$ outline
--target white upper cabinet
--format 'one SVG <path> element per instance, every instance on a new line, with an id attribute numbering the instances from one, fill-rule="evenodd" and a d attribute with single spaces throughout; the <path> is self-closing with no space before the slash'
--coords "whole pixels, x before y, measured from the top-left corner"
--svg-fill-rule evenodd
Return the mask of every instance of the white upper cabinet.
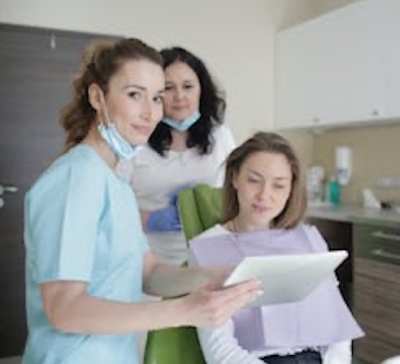
<path id="1" fill-rule="evenodd" d="M 400 0 L 362 0 L 292 28 L 278 32 L 276 47 L 276 128 L 293 128 L 344 125 L 354 123 L 380 121 L 384 119 L 400 118 L 400 42 L 398 38 L 400 33 Z"/>
<path id="2" fill-rule="evenodd" d="M 389 2 L 384 6 L 385 10 L 382 37 L 385 41 L 381 43 L 381 64 L 383 75 L 382 74 L 383 94 L 385 102 L 385 117 L 394 118 L 400 122 L 400 38 L 400 0 L 386 0 L 382 3 Z"/>

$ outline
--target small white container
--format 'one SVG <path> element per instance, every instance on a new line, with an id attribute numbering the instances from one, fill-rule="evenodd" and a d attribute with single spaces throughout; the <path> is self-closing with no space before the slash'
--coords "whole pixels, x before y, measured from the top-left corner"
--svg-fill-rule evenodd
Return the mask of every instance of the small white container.
<path id="1" fill-rule="evenodd" d="M 338 146 L 335 150 L 335 159 L 336 173 L 336 177 L 340 185 L 347 185 L 349 182 L 352 174 L 353 164 L 353 153 L 351 148 L 347 146 Z"/>

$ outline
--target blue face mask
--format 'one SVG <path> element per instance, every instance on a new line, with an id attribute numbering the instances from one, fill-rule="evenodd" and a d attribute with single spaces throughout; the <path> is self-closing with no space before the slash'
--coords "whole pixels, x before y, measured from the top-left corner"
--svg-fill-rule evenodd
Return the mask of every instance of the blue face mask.
<path id="1" fill-rule="evenodd" d="M 101 102 L 104 109 L 105 117 L 107 122 L 100 121 L 98 128 L 100 134 L 104 140 L 108 145 L 116 156 L 120 159 L 125 160 L 129 160 L 142 149 L 142 146 L 137 146 L 130 143 L 124 138 L 121 135 L 118 131 L 115 123 L 111 122 L 108 114 L 104 99 L 104 95 L 102 93 L 101 98 Z"/>
<path id="2" fill-rule="evenodd" d="M 179 122 L 173 119 L 169 118 L 165 116 L 162 118 L 162 122 L 181 132 L 186 131 L 196 122 L 198 121 L 201 115 L 199 111 L 197 109 L 195 112 L 183 121 Z"/>
<path id="3" fill-rule="evenodd" d="M 136 146 L 131 144 L 122 137 L 118 131 L 114 123 L 106 124 L 104 122 L 100 122 L 98 129 L 102 137 L 106 142 L 111 149 L 117 156 L 119 159 L 128 160 L 134 157 L 135 154 L 142 149 L 142 146 Z"/>

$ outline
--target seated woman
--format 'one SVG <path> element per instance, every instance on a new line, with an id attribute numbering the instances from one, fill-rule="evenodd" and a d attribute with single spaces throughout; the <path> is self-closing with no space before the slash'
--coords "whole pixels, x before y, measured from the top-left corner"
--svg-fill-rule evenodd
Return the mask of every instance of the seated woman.
<path id="1" fill-rule="evenodd" d="M 306 195 L 300 163 L 289 142 L 277 134 L 259 132 L 233 151 L 227 159 L 224 189 L 223 225 L 217 225 L 190 242 L 190 264 L 208 266 L 237 265 L 245 256 L 316 253 L 328 251 L 328 246 L 316 228 L 302 223 L 306 209 Z M 242 309 L 234 318 L 219 329 L 198 329 L 200 342 L 208 364 L 288 364 L 292 363 L 317 364 L 351 364 L 351 340 L 363 335 L 341 296 L 336 278 L 332 275 L 303 300 L 297 302 Z"/>

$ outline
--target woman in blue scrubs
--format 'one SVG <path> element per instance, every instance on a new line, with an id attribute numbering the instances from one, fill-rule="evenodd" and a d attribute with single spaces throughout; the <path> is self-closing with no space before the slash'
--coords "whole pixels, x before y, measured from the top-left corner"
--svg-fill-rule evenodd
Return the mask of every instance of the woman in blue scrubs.
<path id="1" fill-rule="evenodd" d="M 117 163 L 122 159 L 131 159 L 146 142 L 162 115 L 162 100 L 165 84 L 160 55 L 152 48 L 136 39 L 125 39 L 114 43 L 97 44 L 88 51 L 81 72 L 74 82 L 74 99 L 62 112 L 61 121 L 67 135 L 65 153 L 48 168 L 27 194 L 25 202 L 25 222 L 27 314 L 29 334 L 23 358 L 23 364 L 90 363 L 137 364 L 135 332 L 182 325 L 213 326 L 221 324 L 240 308 L 256 298 L 259 289 L 258 282 L 250 281 L 229 289 L 219 290 L 211 288 L 210 282 L 220 283 L 224 276 L 225 271 L 175 267 L 158 262 L 149 250 L 141 225 L 136 199 L 128 183 L 115 173 Z M 163 296 L 178 296 L 192 292 L 180 298 L 155 302 L 139 302 L 143 291 L 149 294 Z"/>

